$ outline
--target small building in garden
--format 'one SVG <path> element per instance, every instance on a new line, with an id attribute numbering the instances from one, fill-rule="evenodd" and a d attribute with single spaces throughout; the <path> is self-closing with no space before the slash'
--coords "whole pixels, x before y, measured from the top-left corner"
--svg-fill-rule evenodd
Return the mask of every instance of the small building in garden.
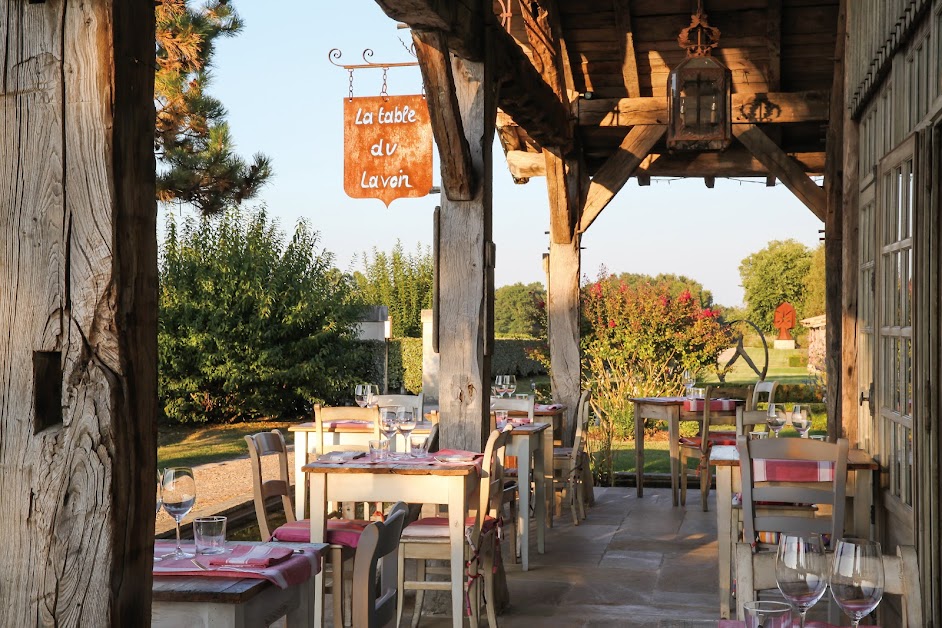
<path id="1" fill-rule="evenodd" d="M 809 374 L 817 378 L 826 372 L 826 315 L 820 315 L 800 320 L 800 322 L 808 331 L 806 339 L 806 345 L 808 353 L 807 366 Z"/>

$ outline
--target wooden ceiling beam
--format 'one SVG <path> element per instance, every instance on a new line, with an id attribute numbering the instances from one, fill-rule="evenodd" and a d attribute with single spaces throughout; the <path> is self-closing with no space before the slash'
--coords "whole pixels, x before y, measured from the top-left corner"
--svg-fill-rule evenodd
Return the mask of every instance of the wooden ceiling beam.
<path id="1" fill-rule="evenodd" d="M 797 163 L 793 160 L 756 125 L 734 125 L 733 132 L 739 141 L 774 175 L 821 220 L 825 219 L 827 200 L 824 190 L 813 181 Z"/>
<path id="2" fill-rule="evenodd" d="M 441 31 L 413 31 L 413 38 L 416 55 L 419 62 L 428 101 L 432 129 L 440 155 L 443 190 L 449 199 L 455 201 L 468 201 L 474 198 L 477 187 L 470 147 L 464 132 L 455 86 L 451 60 L 446 37 Z"/>
<path id="3" fill-rule="evenodd" d="M 715 181 L 716 177 L 714 176 L 705 176 L 704 179 L 705 186 L 710 189 L 713 189 L 715 186 Z"/>
<path id="4" fill-rule="evenodd" d="M 622 65 L 622 77 L 629 97 L 635 98 L 640 96 L 640 82 L 638 72 L 631 17 L 630 0 L 613 0 L 613 8 L 615 15 L 615 25 L 616 33 L 621 42 L 623 60 Z"/>
<path id="5" fill-rule="evenodd" d="M 642 161 L 636 172 L 640 182 L 641 176 L 680 177 L 762 177 L 774 184 L 775 176 L 770 174 L 766 167 L 748 151 L 741 147 L 734 146 L 722 153 L 660 154 L 651 154 Z M 506 156 L 508 168 L 515 179 L 527 179 L 535 177 L 545 176 L 545 159 L 541 153 L 521 151 L 508 151 Z M 824 172 L 825 152 L 811 152 L 809 153 L 789 153 L 789 158 L 795 161 L 804 172 L 812 174 L 820 174 Z"/>
<path id="6" fill-rule="evenodd" d="M 632 175 L 657 142 L 662 138 L 666 131 L 666 125 L 638 126 L 632 129 L 615 152 L 599 170 L 594 178 L 590 182 L 579 225 L 579 232 L 584 233 Z"/>
<path id="7" fill-rule="evenodd" d="M 774 92 L 761 94 L 732 94 L 732 119 L 733 124 L 770 123 L 825 122 L 829 119 L 829 90 L 812 90 L 797 92 Z M 668 119 L 667 97 L 640 97 L 635 98 L 578 100 L 573 106 L 580 126 L 618 126 L 627 127 L 642 124 L 666 124 Z"/>
<path id="8" fill-rule="evenodd" d="M 767 22 L 766 26 L 767 34 L 768 66 L 766 81 L 770 90 L 779 90 L 781 85 L 781 48 L 782 0 L 768 0 L 767 11 Z"/>
<path id="9" fill-rule="evenodd" d="M 484 56 L 484 39 L 482 35 L 485 20 L 481 3 L 475 2 L 448 0 L 375 0 L 381 9 L 392 19 L 406 24 L 413 30 L 439 30 L 447 35 L 450 49 L 463 58 L 473 61 L 482 61 Z"/>

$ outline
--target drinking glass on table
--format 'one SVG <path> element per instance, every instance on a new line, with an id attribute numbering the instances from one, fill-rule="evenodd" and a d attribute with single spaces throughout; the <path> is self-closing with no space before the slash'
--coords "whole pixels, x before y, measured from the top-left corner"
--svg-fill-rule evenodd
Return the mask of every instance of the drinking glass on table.
<path id="1" fill-rule="evenodd" d="M 379 393 L 379 389 L 378 385 L 372 384 L 367 384 L 368 390 L 368 399 L 366 407 L 373 407 L 377 405 L 377 400 Z"/>
<path id="2" fill-rule="evenodd" d="M 776 581 L 783 596 L 799 611 L 800 627 L 804 628 L 807 611 L 821 599 L 827 587 L 828 560 L 824 550 L 824 545 L 820 534 L 798 534 L 782 533 L 780 537 L 775 566 Z"/>
<path id="3" fill-rule="evenodd" d="M 879 543 L 857 538 L 846 538 L 838 541 L 831 564 L 830 585 L 833 598 L 845 613 L 851 618 L 853 628 L 857 627 L 861 619 L 871 613 L 878 605 L 882 597 L 884 586 L 884 573 L 881 547 Z"/>
<path id="4" fill-rule="evenodd" d="M 168 557 L 175 559 L 184 558 L 193 558 L 195 554 L 184 552 L 181 546 L 180 525 L 182 520 L 194 506 L 196 497 L 195 480 L 191 469 L 183 467 L 174 467 L 165 470 L 162 480 L 161 490 L 164 510 L 176 521 L 176 538 L 177 542 L 175 552 Z"/>
<path id="5" fill-rule="evenodd" d="M 495 391 L 498 397 L 502 397 L 509 392 L 509 376 L 505 375 L 497 375 L 495 378 Z"/>
<path id="6" fill-rule="evenodd" d="M 516 391 L 517 386 L 516 379 L 515 375 L 507 375 L 506 385 L 508 397 L 512 397 L 514 392 Z"/>
<path id="7" fill-rule="evenodd" d="M 371 398 L 371 384 L 357 384 L 355 387 L 355 401 L 359 407 L 363 408 L 367 406 Z"/>
<path id="8" fill-rule="evenodd" d="M 801 409 L 800 404 L 794 404 L 791 416 L 791 422 L 793 426 L 802 438 L 806 438 L 811 425 L 811 421 L 806 410 Z"/>
<path id="9" fill-rule="evenodd" d="M 787 603 L 775 601 L 750 601 L 744 603 L 745 628 L 792 628 L 792 607 Z"/>
<path id="10" fill-rule="evenodd" d="M 411 457 L 410 438 L 412 431 L 416 428 L 417 420 L 415 408 L 407 408 L 400 406 L 397 412 L 397 426 L 399 433 L 403 436 L 405 445 L 404 449 L 406 457 Z"/>
<path id="11" fill-rule="evenodd" d="M 156 510 L 155 515 L 159 513 L 161 509 L 163 504 L 162 495 L 162 476 L 161 472 L 157 469 L 156 480 Z M 162 558 L 154 556 L 154 563 L 163 559 Z"/>
<path id="12" fill-rule="evenodd" d="M 686 396 L 689 400 L 693 398 L 692 392 L 695 385 L 696 381 L 692 370 L 686 369 L 683 373 L 683 378 L 684 384 L 686 391 Z"/>
<path id="13" fill-rule="evenodd" d="M 780 413 L 778 412 L 774 403 L 768 405 L 769 406 L 766 420 L 767 424 L 776 437 L 778 437 L 779 433 L 783 428 L 786 422 L 786 418 L 784 412 Z"/>
<path id="14" fill-rule="evenodd" d="M 380 408 L 380 420 L 379 427 L 380 431 L 386 438 L 390 442 L 389 451 L 392 451 L 392 439 L 395 435 L 398 429 L 398 425 L 397 416 L 402 406 L 386 406 Z"/>

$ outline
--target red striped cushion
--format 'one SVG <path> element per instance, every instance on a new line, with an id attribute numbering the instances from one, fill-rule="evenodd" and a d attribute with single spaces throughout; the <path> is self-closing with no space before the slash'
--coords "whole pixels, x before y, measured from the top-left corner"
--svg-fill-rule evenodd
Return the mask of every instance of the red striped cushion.
<path id="1" fill-rule="evenodd" d="M 448 517 L 428 517 L 419 519 L 414 522 L 407 525 L 402 534 L 404 538 L 412 536 L 448 536 L 449 532 L 448 526 L 449 522 Z M 497 523 L 497 519 L 486 515 L 482 532 L 486 533 L 493 529 Z M 476 517 L 472 516 L 466 518 L 465 525 L 468 527 L 474 526 L 476 521 Z"/>
<path id="2" fill-rule="evenodd" d="M 327 526 L 326 543 L 356 548 L 363 530 L 371 522 L 359 520 L 327 519 Z M 284 524 L 275 530 L 272 535 L 273 540 L 284 542 L 310 543 L 310 521 L 306 519 Z"/>
<path id="3" fill-rule="evenodd" d="M 731 445 L 736 446 L 736 432 L 709 432 L 708 439 L 712 445 L 717 446 Z M 701 436 L 695 436 L 693 437 L 684 437 L 680 439 L 681 444 L 695 447 L 699 447 L 701 443 Z"/>
<path id="4" fill-rule="evenodd" d="M 730 411 L 735 410 L 737 401 L 733 399 L 710 399 L 710 407 L 711 411 Z M 704 408 L 704 399 L 688 399 L 684 401 L 684 411 L 701 412 Z"/>

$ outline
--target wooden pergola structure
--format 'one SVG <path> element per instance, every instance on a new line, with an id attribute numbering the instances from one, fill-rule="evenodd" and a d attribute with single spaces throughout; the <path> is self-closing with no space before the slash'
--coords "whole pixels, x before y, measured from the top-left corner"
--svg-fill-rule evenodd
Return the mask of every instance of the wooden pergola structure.
<path id="1" fill-rule="evenodd" d="M 665 149 L 667 74 L 684 56 L 675 39 L 697 6 L 690 0 L 376 0 L 389 16 L 412 27 L 441 158 L 443 198 L 438 227 L 442 436 L 450 447 L 480 448 L 485 435 L 493 332 L 492 145 L 497 132 L 514 178 L 547 177 L 551 239 L 548 302 L 554 397 L 574 407 L 579 389 L 579 239 L 628 179 L 665 175 L 702 178 L 709 188 L 718 176 L 758 176 L 781 181 L 824 223 L 827 261 L 829 432 L 846 436 L 878 457 L 883 467 L 875 523 L 883 542 L 917 545 L 927 618 L 942 626 L 942 579 L 939 398 L 942 345 L 940 178 L 942 129 L 942 0 L 704 0 L 704 10 L 723 36 L 714 54 L 732 70 L 733 145 L 719 153 L 671 153 Z M 146 625 L 150 614 L 156 427 L 156 242 L 153 137 L 154 6 L 138 0 L 7 0 L 0 7 L 0 221 L 3 237 L 0 253 L 0 336 L 0 521 L 8 546 L 0 555 L 0 625 Z"/>

